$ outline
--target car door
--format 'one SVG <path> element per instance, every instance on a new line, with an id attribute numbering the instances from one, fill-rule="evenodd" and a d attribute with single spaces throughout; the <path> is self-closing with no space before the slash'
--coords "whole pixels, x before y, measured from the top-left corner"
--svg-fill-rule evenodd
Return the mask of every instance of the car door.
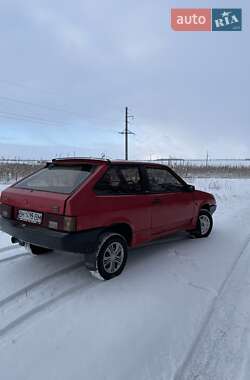
<path id="1" fill-rule="evenodd" d="M 164 234 L 187 228 L 191 223 L 194 213 L 194 202 L 193 193 L 187 190 L 184 182 L 172 173 L 168 168 L 152 166 L 145 166 L 145 173 L 148 184 L 148 194 L 151 206 L 151 230 L 152 236 L 164 235 Z"/>
<path id="2" fill-rule="evenodd" d="M 110 167 L 101 180 L 97 184 L 95 187 L 96 199 L 96 210 L 98 210 L 98 223 L 103 226 L 123 223 L 127 223 L 133 228 L 133 244 L 139 244 L 151 238 L 151 208 L 144 190 L 143 176 L 139 165 L 125 164 L 117 164 L 115 165 L 110 165 Z"/>

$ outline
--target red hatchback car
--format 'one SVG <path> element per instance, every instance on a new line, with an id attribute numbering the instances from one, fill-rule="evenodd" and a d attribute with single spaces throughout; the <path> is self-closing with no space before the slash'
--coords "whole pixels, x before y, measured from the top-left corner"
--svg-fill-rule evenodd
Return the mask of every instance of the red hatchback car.
<path id="1" fill-rule="evenodd" d="M 167 166 L 153 163 L 76 158 L 54 159 L 40 170 L 14 184 L 1 193 L 1 207 L 0 226 L 1 230 L 12 236 L 12 242 L 24 245 L 36 256 L 54 250 L 59 250 L 85 254 L 86 267 L 97 277 L 107 280 L 119 275 L 125 267 L 127 256 L 127 249 L 181 230 L 187 231 L 194 237 L 206 237 L 211 233 L 213 222 L 212 215 L 217 207 L 214 195 L 195 190 L 194 186 L 189 185 Z"/>

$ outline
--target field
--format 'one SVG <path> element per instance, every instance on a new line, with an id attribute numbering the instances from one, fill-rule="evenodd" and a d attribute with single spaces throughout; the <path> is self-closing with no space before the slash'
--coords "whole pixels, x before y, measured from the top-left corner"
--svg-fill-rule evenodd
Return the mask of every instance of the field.
<path id="1" fill-rule="evenodd" d="M 194 380 L 248 380 L 250 370 L 249 353 L 250 335 L 249 331 L 250 315 L 249 301 L 250 255 L 250 179 L 199 179 L 188 180 L 197 187 L 214 193 L 218 203 L 214 231 L 208 239 L 197 240 L 188 238 L 185 232 L 131 251 L 126 269 L 121 276 L 109 282 L 100 282 L 91 277 L 86 269 L 80 256 L 57 252 L 43 257 L 30 257 L 22 247 L 11 246 L 8 235 L 0 233 L 0 357 L 1 377 L 5 380 L 69 380 L 104 380 Z"/>
<path id="2" fill-rule="evenodd" d="M 167 161 L 159 161 L 158 163 L 167 164 L 177 172 L 181 176 L 187 179 L 196 177 L 201 178 L 250 178 L 250 160 L 231 162 L 216 162 L 212 161 L 207 165 L 199 161 L 176 162 L 172 160 Z M 25 160 L 27 161 L 9 160 L 11 161 L 0 160 L 0 183 L 9 183 L 17 180 L 27 175 L 28 175 L 44 166 L 45 162 L 37 161 L 33 161 Z"/>

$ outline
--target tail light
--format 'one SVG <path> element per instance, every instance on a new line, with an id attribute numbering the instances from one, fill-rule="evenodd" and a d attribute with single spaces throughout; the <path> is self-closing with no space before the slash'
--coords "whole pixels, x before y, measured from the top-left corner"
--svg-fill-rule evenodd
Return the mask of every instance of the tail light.
<path id="1" fill-rule="evenodd" d="M 1 204 L 0 207 L 0 214 L 5 218 L 11 219 L 13 214 L 13 207 L 5 204 Z"/>
<path id="2" fill-rule="evenodd" d="M 51 229 L 56 230 L 68 232 L 75 232 L 76 230 L 76 217 L 63 216 L 54 214 L 45 214 L 44 219 L 44 225 Z"/>
<path id="3" fill-rule="evenodd" d="M 63 219 L 64 223 L 64 231 L 72 232 L 76 231 L 76 218 L 74 217 L 69 217 L 65 216 Z"/>

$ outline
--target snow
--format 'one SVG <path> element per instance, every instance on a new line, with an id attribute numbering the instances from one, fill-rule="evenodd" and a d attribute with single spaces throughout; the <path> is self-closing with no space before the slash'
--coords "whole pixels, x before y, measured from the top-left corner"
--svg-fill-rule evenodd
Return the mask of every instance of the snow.
<path id="1" fill-rule="evenodd" d="M 103 282 L 93 279 L 83 265 L 81 256 L 57 252 L 43 257 L 33 257 L 26 254 L 24 248 L 10 247 L 9 237 L 0 232 L 0 361 L 1 377 L 5 380 L 64 380 L 68 379 L 115 380 L 193 380 L 248 380 L 250 367 L 249 357 L 250 341 L 249 327 L 250 317 L 249 292 L 250 282 L 250 180 L 214 179 L 196 179 L 188 181 L 203 190 L 213 192 L 218 202 L 218 209 L 214 217 L 214 231 L 208 239 L 190 239 L 182 233 L 131 251 L 124 274 L 111 281 Z"/>

